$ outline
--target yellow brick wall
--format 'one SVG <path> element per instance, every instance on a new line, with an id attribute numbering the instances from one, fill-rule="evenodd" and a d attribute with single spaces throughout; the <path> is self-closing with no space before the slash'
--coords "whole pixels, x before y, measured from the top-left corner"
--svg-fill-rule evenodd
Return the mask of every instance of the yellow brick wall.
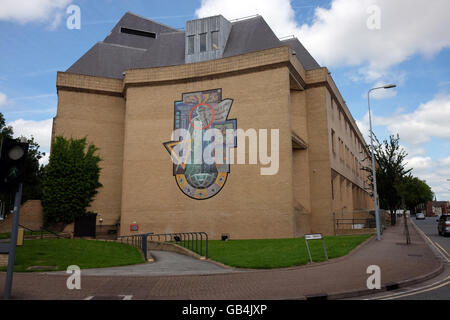
<path id="1" fill-rule="evenodd" d="M 161 233 L 194 230 L 206 231 L 211 238 L 216 239 L 223 233 L 229 234 L 231 238 L 275 238 L 292 237 L 294 233 L 293 219 L 292 166 L 291 140 L 289 110 L 289 75 L 286 66 L 257 72 L 239 74 L 200 81 L 127 88 L 127 92 L 122 209 L 121 233 L 129 233 L 129 224 L 136 221 L 140 226 L 140 231 Z M 230 98 L 234 100 L 228 119 L 237 119 L 238 128 L 246 130 L 250 128 L 260 129 L 280 129 L 280 165 L 279 174 L 272 176 L 261 176 L 259 165 L 231 165 L 231 170 L 224 188 L 215 196 L 207 200 L 193 200 L 182 193 L 177 186 L 172 173 L 172 165 L 169 155 L 161 143 L 171 140 L 170 136 L 173 129 L 174 101 L 180 100 L 183 93 L 206 90 L 221 88 L 223 99 Z"/>
<path id="2" fill-rule="evenodd" d="M 333 212 L 344 207 L 353 208 L 370 203 L 366 192 L 358 193 L 356 178 L 349 175 L 346 167 L 340 167 L 331 150 L 330 128 L 336 128 L 336 137 L 343 134 L 336 125 L 336 116 L 330 110 L 339 103 L 349 118 L 348 111 L 326 68 L 307 71 L 293 58 L 290 47 L 283 47 L 227 58 L 185 65 L 127 71 L 124 81 L 63 73 L 58 73 L 58 112 L 54 122 L 53 134 L 79 138 L 85 136 L 99 148 L 102 161 L 101 181 L 104 185 L 92 205 L 92 210 L 102 214 L 104 226 L 121 221 L 121 234 L 129 234 L 130 224 L 137 222 L 140 227 L 139 232 L 158 232 L 207 231 L 211 239 L 218 239 L 223 232 L 232 238 L 280 238 L 298 236 L 312 232 L 334 234 Z M 280 129 L 280 166 L 278 174 L 273 176 L 261 176 L 260 165 L 233 165 L 223 190 L 208 200 L 194 200 L 184 195 L 178 187 L 173 176 L 171 159 L 162 144 L 170 140 L 174 121 L 174 101 L 180 101 L 183 93 L 208 90 L 221 88 L 223 99 L 230 98 L 234 100 L 228 119 L 236 118 L 239 129 Z M 304 91 L 290 90 L 290 70 L 296 72 L 306 86 Z M 306 150 L 292 150 L 292 133 L 308 144 Z M 334 187 L 334 201 L 332 197 L 332 180 Z M 330 89 L 337 98 L 333 100 Z"/>
<path id="3" fill-rule="evenodd" d="M 59 88 L 58 93 L 58 111 L 53 125 L 54 136 L 61 135 L 67 138 L 80 138 L 87 137 L 88 143 L 92 143 L 99 148 L 98 153 L 102 159 L 100 163 L 101 170 L 100 181 L 103 185 L 89 209 L 100 214 L 104 225 L 112 225 L 120 221 L 123 157 L 123 150 L 125 103 L 122 97 L 109 95 L 105 93 L 93 93 L 73 91 Z M 102 83 L 102 78 L 96 78 L 93 85 L 93 77 L 74 76 L 79 83 L 71 84 L 83 87 L 96 86 L 105 90 L 117 81 L 109 79 L 104 79 L 105 83 Z"/>

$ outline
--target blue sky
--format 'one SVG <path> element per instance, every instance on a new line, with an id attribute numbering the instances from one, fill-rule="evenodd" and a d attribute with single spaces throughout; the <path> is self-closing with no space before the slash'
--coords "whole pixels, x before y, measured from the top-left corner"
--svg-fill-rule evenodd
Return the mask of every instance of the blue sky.
<path id="1" fill-rule="evenodd" d="M 401 142 L 408 152 L 408 165 L 414 168 L 414 174 L 427 181 L 440 200 L 450 200 L 450 158 L 450 0 L 434 0 L 430 2 L 415 0 L 207 0 L 199 1 L 97 0 L 0 0 L 0 110 L 18 134 L 34 135 L 45 151 L 49 151 L 51 120 L 56 114 L 56 71 L 64 71 L 97 42 L 103 40 L 124 13 L 130 11 L 174 27 L 183 28 L 186 20 L 219 13 L 230 19 L 242 17 L 258 13 L 263 16 L 278 36 L 296 35 L 322 65 L 328 67 L 362 132 L 367 135 L 367 91 L 374 86 L 392 82 L 398 85 L 397 89 L 377 93 L 372 100 L 376 135 L 382 139 L 392 134 L 400 134 Z M 81 30 L 70 30 L 66 27 L 67 7 L 73 3 L 81 8 Z"/>

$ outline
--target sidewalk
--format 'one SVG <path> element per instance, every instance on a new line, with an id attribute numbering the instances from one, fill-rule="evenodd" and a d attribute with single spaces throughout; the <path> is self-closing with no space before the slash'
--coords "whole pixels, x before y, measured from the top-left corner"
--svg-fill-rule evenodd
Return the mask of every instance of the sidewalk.
<path id="1" fill-rule="evenodd" d="M 66 277 L 59 275 L 25 274 L 16 274 L 14 278 L 13 296 L 17 299 L 82 299 L 89 296 L 133 295 L 133 299 L 279 299 L 303 299 L 308 296 L 322 296 L 326 295 L 330 298 L 338 298 L 349 297 L 345 293 L 359 291 L 367 295 L 366 281 L 368 277 L 366 270 L 369 265 L 378 265 L 381 269 L 381 281 L 383 287 L 409 280 L 438 274 L 442 268 L 442 264 L 414 228 L 410 226 L 412 244 L 406 247 L 403 232 L 403 223 L 398 222 L 397 226 L 388 228 L 384 233 L 380 242 L 373 239 L 346 257 L 337 259 L 328 263 L 309 265 L 295 268 L 225 273 L 223 274 L 163 276 L 82 276 L 82 290 L 67 290 L 66 285 Z M 5 275 L 0 273 L 0 295 L 3 288 Z"/>
<path id="2" fill-rule="evenodd" d="M 236 270 L 231 268 L 224 268 L 208 261 L 196 259 L 188 256 L 173 252 L 163 251 L 156 251 L 152 250 L 151 254 L 155 261 L 152 263 L 147 263 L 127 266 L 89 269 L 82 270 L 82 276 L 152 276 L 177 275 L 212 274 L 236 272 Z M 62 272 L 45 272 L 49 275 L 67 275 L 64 271 Z"/>

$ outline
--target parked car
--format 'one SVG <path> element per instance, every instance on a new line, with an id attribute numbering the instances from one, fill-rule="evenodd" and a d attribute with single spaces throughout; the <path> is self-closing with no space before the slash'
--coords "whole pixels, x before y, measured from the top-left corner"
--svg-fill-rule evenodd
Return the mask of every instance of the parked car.
<path id="1" fill-rule="evenodd" d="M 450 235 L 450 214 L 442 214 L 438 220 L 438 231 L 439 235 L 444 235 L 442 236 Z"/>
<path id="2" fill-rule="evenodd" d="M 416 220 L 425 220 L 425 216 L 422 212 L 418 212 L 416 215 Z"/>

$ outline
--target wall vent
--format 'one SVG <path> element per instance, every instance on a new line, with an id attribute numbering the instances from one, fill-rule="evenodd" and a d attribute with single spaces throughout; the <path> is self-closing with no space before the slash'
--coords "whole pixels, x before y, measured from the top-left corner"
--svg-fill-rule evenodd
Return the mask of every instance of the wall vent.
<path id="1" fill-rule="evenodd" d="M 156 33 L 140 30 L 133 29 L 121 27 L 121 33 L 129 34 L 134 35 L 151 38 L 155 38 L 156 40 Z"/>

